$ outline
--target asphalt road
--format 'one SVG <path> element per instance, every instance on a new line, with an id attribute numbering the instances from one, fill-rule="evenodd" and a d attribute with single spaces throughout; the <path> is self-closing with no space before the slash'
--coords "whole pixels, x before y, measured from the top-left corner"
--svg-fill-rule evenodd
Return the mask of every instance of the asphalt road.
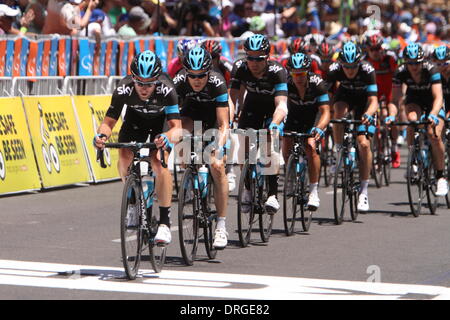
<path id="1" fill-rule="evenodd" d="M 229 246 L 212 261 L 202 257 L 190 267 L 184 266 L 179 249 L 177 230 L 173 232 L 173 241 L 168 249 L 166 265 L 162 273 L 154 274 L 147 260 L 142 263 L 143 275 L 134 281 L 124 281 L 120 247 L 119 220 L 122 183 L 115 182 L 0 198 L 0 299 L 267 299 L 335 298 L 339 299 L 378 298 L 428 298 L 449 296 L 450 278 L 450 211 L 441 199 L 437 215 L 430 215 L 425 207 L 420 217 L 414 219 L 409 210 L 404 174 L 406 157 L 403 149 L 402 167 L 392 171 L 392 186 L 376 189 L 372 182 L 369 190 L 370 212 L 359 215 L 357 222 L 351 222 L 348 214 L 343 225 L 334 225 L 331 188 L 320 187 L 321 208 L 315 214 L 309 233 L 302 233 L 299 225 L 296 233 L 290 237 L 285 237 L 281 210 L 275 217 L 273 232 L 268 243 L 262 243 L 257 232 L 253 234 L 251 246 L 240 249 L 236 229 L 236 198 L 231 196 L 228 216 Z M 173 226 L 177 225 L 177 204 L 175 200 L 172 209 Z"/>

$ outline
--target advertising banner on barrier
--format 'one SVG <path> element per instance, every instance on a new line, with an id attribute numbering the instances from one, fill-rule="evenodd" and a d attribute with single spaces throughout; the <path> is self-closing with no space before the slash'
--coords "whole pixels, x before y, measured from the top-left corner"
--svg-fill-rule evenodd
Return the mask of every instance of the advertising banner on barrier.
<path id="1" fill-rule="evenodd" d="M 79 120 L 84 142 L 92 171 L 94 176 L 94 181 L 97 182 L 119 178 L 118 168 L 117 170 L 118 153 L 117 149 L 105 149 L 105 162 L 108 166 L 104 170 L 96 160 L 96 150 L 93 145 L 92 141 L 94 136 L 97 132 L 97 128 L 103 120 L 107 110 L 111 102 L 111 95 L 98 96 L 74 96 L 73 98 L 74 104 Z M 108 142 L 118 142 L 118 134 L 122 123 L 120 119 L 119 119 Z"/>
<path id="2" fill-rule="evenodd" d="M 70 96 L 54 96 L 52 97 L 23 97 L 26 113 L 36 155 L 36 159 L 44 188 L 47 188 L 91 181 L 88 166 L 85 156 Z"/>
<path id="3" fill-rule="evenodd" d="M 4 106 L 0 110 L 0 194 L 14 193 L 24 191 L 39 190 L 41 186 L 30 137 L 24 112 L 21 99 L 17 97 L 12 98 L 0 98 L 0 106 Z"/>

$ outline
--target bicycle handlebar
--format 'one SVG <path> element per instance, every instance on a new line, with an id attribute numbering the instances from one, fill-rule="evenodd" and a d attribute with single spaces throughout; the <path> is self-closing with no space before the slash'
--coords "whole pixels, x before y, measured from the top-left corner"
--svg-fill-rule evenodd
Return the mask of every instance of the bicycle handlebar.
<path id="1" fill-rule="evenodd" d="M 394 125 L 399 126 L 403 125 L 410 126 L 426 125 L 431 123 L 431 121 L 408 121 L 404 122 L 393 122 L 390 124 Z"/>
<path id="2" fill-rule="evenodd" d="M 290 136 L 302 138 L 311 138 L 315 137 L 315 134 L 311 133 L 302 133 L 291 131 L 285 131 L 284 134 L 284 136 Z"/>
<path id="3" fill-rule="evenodd" d="M 144 148 L 149 148 L 151 152 L 152 151 L 157 150 L 156 144 L 152 142 L 145 143 L 137 142 L 131 142 L 127 143 L 105 143 L 105 148 L 113 148 L 118 149 L 127 148 L 132 149 L 134 153 L 138 150 Z M 99 161 L 102 168 L 106 168 L 107 166 L 104 161 L 104 149 L 100 149 L 98 150 L 97 151 L 97 161 Z M 160 148 L 159 149 L 161 161 L 161 166 L 162 164 L 163 168 L 167 168 L 167 164 L 165 161 L 164 153 L 164 149 Z M 170 152 L 170 149 L 168 149 L 168 152 Z"/>
<path id="4" fill-rule="evenodd" d="M 353 124 L 362 124 L 362 120 L 358 120 L 348 119 L 342 118 L 344 119 L 334 119 L 330 120 L 330 123 L 336 123 Z"/>

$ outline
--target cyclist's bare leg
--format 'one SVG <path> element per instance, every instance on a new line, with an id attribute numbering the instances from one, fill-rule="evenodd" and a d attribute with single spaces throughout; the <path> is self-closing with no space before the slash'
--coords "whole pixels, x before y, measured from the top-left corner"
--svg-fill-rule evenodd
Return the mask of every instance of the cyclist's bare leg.
<path id="1" fill-rule="evenodd" d="M 153 171 L 156 176 L 155 190 L 158 201 L 159 207 L 170 207 L 171 205 L 173 184 L 172 183 L 172 176 L 169 168 L 163 168 L 159 158 L 160 154 L 158 150 L 156 150 L 151 153 L 150 158 L 151 166 Z M 164 151 L 165 160 L 168 164 L 168 153 Z"/>
<path id="2" fill-rule="evenodd" d="M 409 105 L 405 105 L 406 116 L 407 116 L 408 121 L 417 121 L 419 120 L 422 113 L 422 109 L 418 105 L 414 104 L 407 104 Z M 407 129 L 407 138 L 408 146 L 409 146 L 413 145 L 414 141 L 414 129 L 412 126 L 408 126 Z"/>
<path id="3" fill-rule="evenodd" d="M 445 152 L 445 147 L 443 142 L 442 135 L 444 127 L 444 122 L 441 118 L 439 122 L 434 131 L 432 127 L 428 127 L 428 138 L 431 144 L 432 148 L 431 147 L 432 152 L 433 160 L 436 170 L 444 170 L 445 162 L 444 158 Z"/>
<path id="4" fill-rule="evenodd" d="M 128 169 L 134 158 L 134 155 L 132 151 L 128 149 L 124 149 L 122 148 L 118 150 L 119 154 L 118 167 L 119 174 L 123 182 L 125 183 L 126 178 L 128 174 Z"/>
<path id="5" fill-rule="evenodd" d="M 360 181 L 369 180 L 370 176 L 370 172 L 372 165 L 372 155 L 370 139 L 368 139 L 366 135 L 358 135 L 357 139 L 359 155 L 360 159 L 359 163 Z"/>
<path id="6" fill-rule="evenodd" d="M 321 164 L 320 157 L 316 150 L 316 142 L 314 138 L 308 138 L 306 146 L 306 154 L 308 162 L 308 172 L 309 176 L 310 184 L 318 183 L 319 179 L 320 171 L 320 166 Z"/>
<path id="7" fill-rule="evenodd" d="M 391 126 L 391 137 L 393 145 L 393 146 L 396 145 L 398 136 L 399 136 L 399 126 Z M 389 103 L 387 107 L 388 109 L 389 114 L 398 114 L 397 111 L 395 104 L 391 103 Z"/>
<path id="8" fill-rule="evenodd" d="M 338 119 L 342 118 L 347 114 L 349 109 L 349 105 L 344 102 L 340 101 L 335 103 L 333 107 L 334 109 L 334 119 Z M 342 124 L 338 124 L 334 123 L 333 126 L 333 137 L 336 145 L 337 144 L 342 145 L 343 141 L 343 139 L 344 129 Z"/>
<path id="9" fill-rule="evenodd" d="M 229 191 L 228 188 L 228 182 L 225 170 L 226 158 L 226 154 L 220 159 L 215 155 L 219 152 L 217 150 L 211 158 L 211 163 L 210 167 L 212 176 L 214 181 L 214 194 L 215 204 L 218 216 L 219 217 L 226 217 L 227 212 L 228 196 Z"/>

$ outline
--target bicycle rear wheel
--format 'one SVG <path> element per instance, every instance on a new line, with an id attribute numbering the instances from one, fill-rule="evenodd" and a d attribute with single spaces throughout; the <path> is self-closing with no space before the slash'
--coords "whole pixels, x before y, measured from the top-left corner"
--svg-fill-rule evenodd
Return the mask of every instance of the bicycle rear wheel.
<path id="1" fill-rule="evenodd" d="M 238 199 L 237 209 L 238 225 L 238 234 L 240 243 L 242 247 L 246 247 L 249 243 L 251 238 L 252 227 L 254 222 L 255 212 L 254 200 L 256 196 L 256 191 L 255 180 L 252 175 L 253 173 L 253 169 L 248 160 L 246 160 L 242 168 L 241 173 L 239 184 Z"/>
<path id="2" fill-rule="evenodd" d="M 148 243 L 149 247 L 150 258 L 150 262 L 156 274 L 162 271 L 165 262 L 167 247 L 165 246 L 157 246 L 154 242 L 154 238 L 156 235 L 158 229 L 159 223 L 155 215 L 154 206 L 146 209 L 147 215 L 147 220 L 149 235 Z"/>
<path id="3" fill-rule="evenodd" d="M 333 178 L 332 167 L 336 164 L 336 160 L 333 151 L 333 147 L 334 143 L 331 133 L 327 133 L 323 142 L 323 146 L 321 152 L 321 174 L 323 174 L 323 179 L 325 187 L 327 187 L 333 184 Z"/>
<path id="4" fill-rule="evenodd" d="M 353 170 L 352 169 L 349 173 L 348 178 L 347 180 L 348 184 L 347 188 L 348 192 L 350 208 L 350 213 L 352 221 L 356 221 L 359 213 L 357 205 L 358 205 L 358 199 L 359 195 L 360 183 L 355 179 L 355 175 Z"/>
<path id="5" fill-rule="evenodd" d="M 296 217 L 299 209 L 298 202 L 298 186 L 295 157 L 291 155 L 288 160 L 286 167 L 285 179 L 284 183 L 283 194 L 283 218 L 285 230 L 286 235 L 289 236 L 293 234 L 294 230 Z"/>
<path id="6" fill-rule="evenodd" d="M 432 156 L 430 151 L 428 155 L 428 156 L 430 160 L 430 164 L 429 167 L 425 169 L 425 174 L 424 185 L 423 187 L 425 188 L 426 192 L 427 201 L 429 210 L 432 215 L 436 214 L 436 212 L 438 204 L 438 197 L 436 196 L 437 186 L 437 182 L 435 178 L 435 172 L 434 167 L 431 156 Z"/>
<path id="7" fill-rule="evenodd" d="M 268 195 L 268 176 L 265 176 L 263 180 L 262 186 L 257 186 L 257 198 L 259 203 L 261 204 L 260 208 L 259 217 L 259 225 L 261 240 L 264 242 L 268 242 L 272 231 L 274 214 L 268 214 L 264 207 L 265 202 L 267 201 Z"/>
<path id="8" fill-rule="evenodd" d="M 335 223 L 338 225 L 342 224 L 345 211 L 345 207 L 349 201 L 348 190 L 347 191 L 348 183 L 347 174 L 346 170 L 344 153 L 341 151 L 338 157 L 338 163 L 337 161 L 336 171 L 334 175 L 334 182 L 333 189 L 334 193 L 333 195 L 334 213 Z"/>
<path id="9" fill-rule="evenodd" d="M 387 186 L 389 186 L 391 179 L 392 155 L 391 157 L 392 143 L 392 141 L 387 130 L 385 129 L 384 128 L 382 136 L 383 144 L 383 172 L 385 184 Z"/>
<path id="10" fill-rule="evenodd" d="M 372 176 L 374 179 L 377 188 L 381 188 L 382 184 L 383 170 L 384 157 L 383 152 L 383 145 L 381 133 L 378 128 L 373 137 L 372 148 Z"/>
<path id="11" fill-rule="evenodd" d="M 423 187 L 423 164 L 419 157 L 414 146 L 410 146 L 409 150 L 407 166 L 407 188 L 409 204 L 410 204 L 411 213 L 416 217 L 420 215 L 422 204 L 425 194 Z"/>
<path id="12" fill-rule="evenodd" d="M 198 246 L 199 222 L 197 216 L 198 209 L 197 206 L 197 194 L 194 188 L 194 176 L 191 168 L 187 168 L 184 173 L 181 181 L 178 208 L 178 220 L 180 249 L 184 260 L 187 265 L 193 265 Z"/>
<path id="13" fill-rule="evenodd" d="M 310 226 L 312 221 L 312 215 L 313 211 L 309 209 L 307 205 L 309 197 L 309 179 L 307 169 L 306 167 L 303 167 L 300 173 L 300 188 L 298 196 L 300 205 L 301 221 L 304 233 L 305 232 L 309 231 Z"/>
<path id="14" fill-rule="evenodd" d="M 216 228 L 217 220 L 217 213 L 214 207 L 214 185 L 210 171 L 208 177 L 208 183 L 207 187 L 208 193 L 206 198 L 201 200 L 205 202 L 204 205 L 204 220 L 205 218 L 203 229 L 204 227 L 204 234 L 205 248 L 209 259 L 215 259 L 217 254 L 217 250 L 213 247 L 214 237 L 214 233 Z"/>
<path id="15" fill-rule="evenodd" d="M 145 206 L 141 187 L 138 180 L 135 175 L 132 174 L 127 177 L 123 191 L 121 209 L 121 218 L 120 227 L 122 260 L 126 275 L 130 280 L 134 280 L 138 273 L 141 257 L 143 242 L 143 238 L 142 217 Z"/>

